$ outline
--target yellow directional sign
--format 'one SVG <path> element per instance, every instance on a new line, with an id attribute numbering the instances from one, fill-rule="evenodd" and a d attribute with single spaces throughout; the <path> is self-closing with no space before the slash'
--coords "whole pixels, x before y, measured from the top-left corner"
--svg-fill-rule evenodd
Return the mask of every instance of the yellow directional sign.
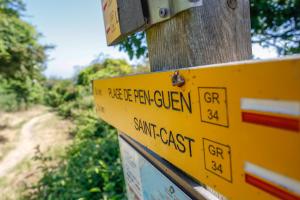
<path id="1" fill-rule="evenodd" d="M 121 30 L 119 20 L 118 9 L 117 0 L 102 0 L 102 7 L 104 19 L 106 36 L 107 40 L 107 43 L 110 44 L 118 38 L 121 34 Z"/>
<path id="2" fill-rule="evenodd" d="M 300 57 L 281 60 L 228 64 L 199 67 L 181 70 L 177 73 L 172 71 L 97 80 L 93 81 L 93 89 L 97 111 L 100 117 L 132 138 L 150 149 L 203 184 L 230 199 L 246 200 L 261 199 L 300 199 L 300 67 Z"/>

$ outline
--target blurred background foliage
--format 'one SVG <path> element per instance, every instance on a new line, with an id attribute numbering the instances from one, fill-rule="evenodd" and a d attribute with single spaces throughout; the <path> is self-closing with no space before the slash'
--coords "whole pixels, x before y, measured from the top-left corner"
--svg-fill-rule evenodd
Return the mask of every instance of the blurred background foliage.
<path id="1" fill-rule="evenodd" d="M 300 0 L 250 0 L 251 4 L 251 15 L 252 37 L 252 42 L 257 43 L 265 47 L 271 47 L 276 49 L 279 55 L 288 55 L 298 53 L 300 53 Z"/>
<path id="2" fill-rule="evenodd" d="M 71 119 L 75 125 L 73 132 L 73 144 L 68 147 L 66 154 L 59 163 L 53 165 L 51 156 L 50 158 L 40 153 L 36 155 L 35 159 L 40 161 L 40 168 L 43 175 L 41 179 L 35 184 L 29 187 L 24 193 L 23 199 L 92 199 L 124 199 L 124 184 L 120 159 L 119 155 L 117 133 L 115 129 L 99 119 L 94 111 L 93 98 L 91 92 L 91 80 L 98 78 L 102 78 L 109 77 L 113 75 L 123 75 L 131 72 L 131 68 L 125 60 L 115 60 L 107 59 L 100 63 L 95 63 L 85 68 L 72 80 L 57 80 L 53 79 L 46 82 L 45 104 L 50 106 L 62 117 Z"/>
<path id="3" fill-rule="evenodd" d="M 65 80 L 44 77 L 43 72 L 45 68 L 47 59 L 47 50 L 51 47 L 38 44 L 39 35 L 33 26 L 22 20 L 21 16 L 26 8 L 22 0 L 0 0 L 0 110 L 13 111 L 26 108 L 32 105 L 44 104 L 50 107 L 62 117 L 72 120 L 76 126 L 72 132 L 73 142 L 68 148 L 65 155 L 60 158 L 60 162 L 52 162 L 53 158 L 49 157 L 38 151 L 35 158 L 39 163 L 42 176 L 36 183 L 30 186 L 24 191 L 22 199 L 78 199 L 82 200 L 93 199 L 125 199 L 124 183 L 118 147 L 117 133 L 115 129 L 99 119 L 95 114 L 91 86 L 91 80 L 148 71 L 147 65 L 131 66 L 125 60 L 104 58 L 96 59 L 90 65 L 80 69 L 73 79 Z M 300 52 L 300 11 L 300 0 L 251 0 L 252 41 L 268 48 L 275 48 L 279 55 L 286 55 Z M 127 52 L 130 58 L 146 57 L 147 51 L 144 31 L 129 37 L 117 47 L 122 51 Z"/>
<path id="4" fill-rule="evenodd" d="M 19 0 L 0 0 L 0 93 L 1 97 L 0 104 L 0 109 L 5 110 L 12 111 L 27 107 L 32 104 L 41 103 L 43 99 L 43 89 L 42 84 L 45 79 L 41 72 L 45 69 L 46 54 L 46 50 L 48 47 L 40 45 L 38 42 L 39 35 L 36 31 L 34 27 L 21 19 L 21 15 L 25 8 L 23 1 Z"/>
<path id="5" fill-rule="evenodd" d="M 74 138 L 73 144 L 68 147 L 66 154 L 59 163 L 53 166 L 52 159 L 40 153 L 34 158 L 42 163 L 40 167 L 43 177 L 35 184 L 29 187 L 24 193 L 23 198 L 32 200 L 37 199 L 79 199 L 83 200 L 102 199 L 125 199 L 125 193 L 124 183 L 118 145 L 117 131 L 112 127 L 101 120 L 99 118 L 94 111 L 94 106 L 91 88 L 91 80 L 134 73 L 142 68 L 132 68 L 125 60 L 119 59 L 111 59 L 107 58 L 99 63 L 94 63 L 80 71 L 72 80 L 56 80 L 54 79 L 46 81 L 45 103 L 56 111 L 61 116 L 72 120 L 76 126 L 72 133 Z"/>

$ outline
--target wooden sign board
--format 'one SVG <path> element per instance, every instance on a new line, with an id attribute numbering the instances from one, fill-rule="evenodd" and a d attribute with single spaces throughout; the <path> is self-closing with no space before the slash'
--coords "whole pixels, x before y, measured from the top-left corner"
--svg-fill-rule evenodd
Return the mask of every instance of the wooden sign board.
<path id="1" fill-rule="evenodd" d="M 180 70 L 179 75 L 186 81 L 182 87 L 172 86 L 173 71 L 97 80 L 93 81 L 93 89 L 97 111 L 100 117 L 177 167 L 201 183 L 208 186 L 229 199 L 241 199 L 245 200 L 262 199 L 300 199 L 300 67 L 300 57 L 270 61 L 227 64 L 192 68 Z"/>
<path id="2" fill-rule="evenodd" d="M 144 9 L 142 4 L 142 0 L 125 0 L 127 1 L 119 0 L 102 0 L 102 8 L 105 26 L 106 37 L 108 45 L 113 45 L 117 43 L 128 35 L 138 30 L 146 24 L 146 20 L 144 16 Z"/>

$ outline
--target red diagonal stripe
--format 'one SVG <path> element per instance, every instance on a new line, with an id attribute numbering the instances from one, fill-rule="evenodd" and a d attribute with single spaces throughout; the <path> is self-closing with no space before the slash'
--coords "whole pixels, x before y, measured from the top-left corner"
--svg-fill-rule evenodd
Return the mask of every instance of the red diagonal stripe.
<path id="1" fill-rule="evenodd" d="M 110 31 L 110 27 L 109 26 L 106 30 L 107 35 Z"/>
<path id="2" fill-rule="evenodd" d="M 270 184 L 259 179 L 248 174 L 246 174 L 245 177 L 245 181 L 250 184 L 260 189 L 261 189 L 266 192 L 283 200 L 300 200 L 300 197 L 293 194 L 287 192 Z"/>
<path id="3" fill-rule="evenodd" d="M 261 114 L 246 112 L 242 112 L 242 120 L 245 122 L 253 123 L 262 125 L 274 127 L 289 130 L 294 131 L 298 131 L 300 130 L 299 125 L 299 121 L 300 120 L 291 118 L 283 117 L 273 116 Z"/>
<path id="4" fill-rule="evenodd" d="M 107 2 L 106 2 L 103 7 L 104 12 L 105 11 L 107 7 Z"/>

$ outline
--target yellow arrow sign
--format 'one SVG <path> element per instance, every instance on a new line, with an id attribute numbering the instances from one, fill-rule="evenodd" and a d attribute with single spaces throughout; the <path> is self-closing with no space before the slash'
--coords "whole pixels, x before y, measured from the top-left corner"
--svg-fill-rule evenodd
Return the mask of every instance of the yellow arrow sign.
<path id="1" fill-rule="evenodd" d="M 103 15 L 104 19 L 106 36 L 108 45 L 111 45 L 117 38 L 121 36 L 121 30 L 119 21 L 118 6 L 117 0 L 102 0 L 102 5 Z"/>
<path id="2" fill-rule="evenodd" d="M 150 149 L 200 182 L 206 185 L 230 199 L 300 199 L 300 67 L 300 57 L 270 61 L 241 63 L 193 68 L 181 70 L 177 73 L 172 71 L 98 80 L 93 81 L 93 88 L 97 111 L 100 117 L 132 138 Z"/>

